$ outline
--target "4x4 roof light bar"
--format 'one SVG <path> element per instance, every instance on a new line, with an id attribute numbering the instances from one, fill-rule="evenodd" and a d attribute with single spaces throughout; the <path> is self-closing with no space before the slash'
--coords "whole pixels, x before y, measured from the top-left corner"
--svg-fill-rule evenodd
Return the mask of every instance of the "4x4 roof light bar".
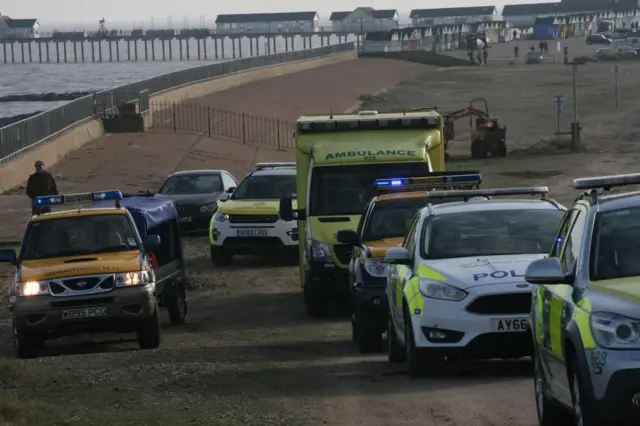
<path id="1" fill-rule="evenodd" d="M 70 194 L 63 194 L 57 195 L 36 197 L 34 200 L 34 205 L 38 207 L 43 206 L 62 205 L 73 204 L 90 203 L 98 201 L 115 200 L 123 200 L 123 194 L 118 190 L 110 190 L 108 191 L 93 192 Z"/>
<path id="2" fill-rule="evenodd" d="M 399 189 L 420 186 L 449 186 L 458 184 L 465 185 L 478 185 L 482 183 L 482 179 L 481 175 L 477 173 L 471 174 L 444 174 L 433 176 L 400 178 L 380 179 L 374 180 L 374 186 L 379 189 L 386 188 Z"/>
<path id="3" fill-rule="evenodd" d="M 575 179 L 573 183 L 574 188 L 580 190 L 603 189 L 608 190 L 615 186 L 640 185 L 640 173 L 635 173 L 633 174 L 627 174 L 606 176 L 594 177 Z"/>
<path id="4" fill-rule="evenodd" d="M 255 168 L 255 170 L 261 170 L 271 168 L 295 168 L 297 163 L 293 162 L 274 162 L 270 163 L 264 162 L 262 163 L 256 163 Z"/>
<path id="5" fill-rule="evenodd" d="M 540 195 L 545 196 L 549 191 L 548 187 L 544 186 L 537 187 L 504 188 L 468 190 L 442 190 L 430 191 L 426 193 L 427 198 L 456 198 L 465 197 L 463 198 L 478 197 L 507 196 L 512 195 L 532 195 L 530 196 Z"/>

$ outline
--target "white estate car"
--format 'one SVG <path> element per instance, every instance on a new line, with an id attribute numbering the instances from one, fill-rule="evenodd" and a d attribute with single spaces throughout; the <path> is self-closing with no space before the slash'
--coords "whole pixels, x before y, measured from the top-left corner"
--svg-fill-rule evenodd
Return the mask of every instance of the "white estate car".
<path id="1" fill-rule="evenodd" d="M 524 271 L 530 262 L 546 256 L 552 246 L 556 230 L 566 209 L 555 201 L 545 198 L 547 187 L 532 187 L 428 192 L 428 198 L 462 197 L 468 201 L 430 205 L 417 212 L 401 247 L 393 248 L 387 251 L 385 262 L 391 265 L 387 285 L 386 298 L 389 311 L 388 338 L 389 362 L 407 362 L 410 376 L 430 375 L 441 371 L 448 359 L 516 359 L 532 355 L 532 341 L 529 330 L 532 288 L 524 279 Z M 537 195 L 542 199 L 486 199 L 474 197 L 492 197 L 502 195 Z"/>

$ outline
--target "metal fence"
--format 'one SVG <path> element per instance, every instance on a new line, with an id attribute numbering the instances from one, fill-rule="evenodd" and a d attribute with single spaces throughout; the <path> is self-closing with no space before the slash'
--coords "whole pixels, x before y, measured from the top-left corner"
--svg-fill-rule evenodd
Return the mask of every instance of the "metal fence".
<path id="1" fill-rule="evenodd" d="M 70 102 L 58 108 L 52 109 L 2 128 L 0 128 L 0 164 L 10 160 L 69 129 L 84 122 L 96 118 L 96 107 L 97 97 L 113 94 L 118 101 L 124 103 L 138 100 L 140 92 L 147 90 L 150 95 L 202 81 L 219 77 L 254 68 L 277 65 L 296 61 L 313 59 L 333 54 L 356 50 L 353 42 L 306 50 L 293 51 L 240 59 L 196 67 L 161 75 L 100 92 Z"/>
<path id="2" fill-rule="evenodd" d="M 267 146 L 282 150 L 295 148 L 293 136 L 294 127 L 292 123 L 279 119 L 256 116 L 202 105 L 181 103 L 151 102 L 150 109 L 152 116 L 152 128 L 166 130 L 174 132 L 183 132 L 204 134 L 210 137 L 221 137 L 247 143 Z"/>

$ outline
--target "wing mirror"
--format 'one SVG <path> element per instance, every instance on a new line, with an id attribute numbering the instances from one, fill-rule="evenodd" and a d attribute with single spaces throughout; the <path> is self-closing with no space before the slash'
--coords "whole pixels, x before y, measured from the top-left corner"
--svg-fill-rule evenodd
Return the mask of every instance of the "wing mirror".
<path id="1" fill-rule="evenodd" d="M 351 246 L 356 246 L 360 245 L 360 239 L 358 235 L 355 231 L 351 230 L 339 230 L 336 235 L 336 240 L 341 243 Z"/>
<path id="2" fill-rule="evenodd" d="M 412 261 L 411 257 L 409 253 L 405 248 L 401 247 L 395 247 L 388 250 L 384 258 L 384 263 L 404 265 L 410 265 Z"/>
<path id="3" fill-rule="evenodd" d="M 549 257 L 547 258 L 539 259 L 529 264 L 525 272 L 525 279 L 528 283 L 538 285 L 569 284 L 571 283 L 569 276 L 565 271 L 557 257 Z"/>
<path id="4" fill-rule="evenodd" d="M 159 247 L 161 244 L 161 238 L 159 235 L 151 234 L 152 235 L 148 235 L 145 239 L 145 245 L 146 245 L 148 249 L 153 249 Z"/>
<path id="5" fill-rule="evenodd" d="M 9 263 L 12 265 L 16 265 L 17 263 L 17 257 L 16 252 L 12 249 L 1 249 L 0 252 L 0 263 Z"/>

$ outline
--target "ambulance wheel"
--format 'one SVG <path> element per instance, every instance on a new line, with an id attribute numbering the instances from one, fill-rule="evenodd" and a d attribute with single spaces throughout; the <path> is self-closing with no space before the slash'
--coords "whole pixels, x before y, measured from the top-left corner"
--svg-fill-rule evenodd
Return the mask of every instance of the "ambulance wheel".
<path id="1" fill-rule="evenodd" d="M 373 353 L 382 351 L 383 346 L 382 333 L 377 329 L 371 327 L 361 321 L 355 313 L 354 324 L 355 340 L 359 352 L 363 354 Z"/>
<path id="2" fill-rule="evenodd" d="M 540 356 L 536 348 L 533 355 L 534 367 L 534 385 L 536 400 L 536 406 L 539 424 L 541 426 L 568 426 L 572 424 L 570 413 L 553 402 L 547 395 L 548 386 L 544 377 L 540 360 Z"/>
<path id="3" fill-rule="evenodd" d="M 227 266 L 231 264 L 233 258 L 233 254 L 225 250 L 221 247 L 210 246 L 210 254 L 211 260 L 214 265 L 218 267 L 223 266 Z"/>
<path id="4" fill-rule="evenodd" d="M 488 155 L 485 143 L 481 140 L 476 140 L 471 143 L 471 157 L 475 159 L 482 159 L 487 158 Z"/>
<path id="5" fill-rule="evenodd" d="M 406 306 L 404 310 L 405 332 L 405 339 L 406 361 L 408 372 L 410 377 L 432 377 L 442 373 L 445 362 L 444 356 L 436 353 L 429 349 L 416 348 L 413 328 L 410 315 Z"/>
<path id="6" fill-rule="evenodd" d="M 399 345 L 392 319 L 390 312 L 388 316 L 387 337 L 387 349 L 388 361 L 392 363 L 396 363 L 405 362 L 406 358 L 406 353 L 403 347 Z"/>

